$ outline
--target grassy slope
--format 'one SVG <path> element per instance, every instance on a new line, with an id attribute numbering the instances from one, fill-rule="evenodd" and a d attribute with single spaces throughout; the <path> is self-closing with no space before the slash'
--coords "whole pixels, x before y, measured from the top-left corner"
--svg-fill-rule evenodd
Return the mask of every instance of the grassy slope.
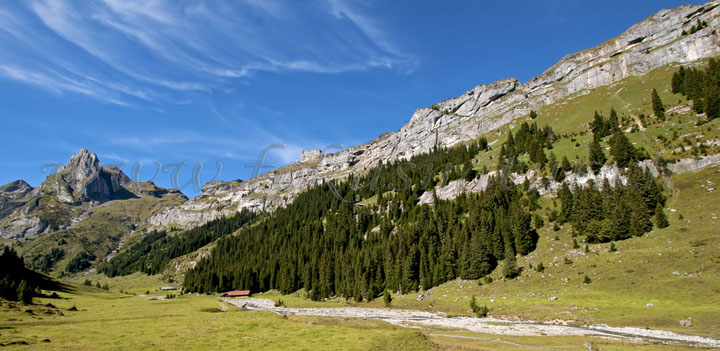
<path id="1" fill-rule="evenodd" d="M 554 146 L 553 151 L 560 161 L 564 155 L 570 160 L 587 159 L 588 145 L 592 137 L 589 131 L 589 124 L 595 111 L 602 113 L 605 117 L 609 116 L 610 109 L 614 108 L 622 121 L 622 116 L 634 119 L 641 114 L 648 116 L 652 114 L 650 99 L 652 89 L 656 88 L 667 110 L 677 107 L 688 107 L 688 103 L 684 97 L 670 93 L 670 83 L 672 75 L 680 65 L 673 64 L 653 71 L 642 77 L 630 77 L 609 86 L 601 87 L 585 93 L 581 92 L 544 107 L 538 111 L 539 117 L 534 121 L 540 126 L 551 125 L 556 134 L 573 134 L 573 136 L 560 139 Z M 691 150 L 673 154 L 673 150 L 685 144 L 683 138 L 686 137 L 694 143 L 720 138 L 720 119 L 701 126 L 695 126 L 697 121 L 705 118 L 690 111 L 676 113 L 669 113 L 666 122 L 660 122 L 653 118 L 646 118 L 647 130 L 628 133 L 629 139 L 638 147 L 645 147 L 652 157 L 661 156 L 667 159 L 679 159 L 693 156 Z M 496 163 L 499 147 L 506 139 L 507 131 L 525 121 L 531 122 L 528 116 L 500 129 L 504 133 L 499 137 L 496 131 L 490 132 L 485 135 L 490 142 L 496 141 L 492 151 L 480 154 L 476 160 L 478 170 L 485 164 L 491 169 Z M 680 137 L 667 145 L 656 139 L 659 134 L 670 139 L 675 131 Z M 709 147 L 707 152 L 711 154 L 720 153 L 720 147 Z M 704 66 L 704 60 L 699 65 Z"/>
<path id="2" fill-rule="evenodd" d="M 32 262 L 36 258 L 48 253 L 54 247 L 62 248 L 65 252 L 65 257 L 56 264 L 56 272 L 62 271 L 69 260 L 82 251 L 86 250 L 94 254 L 102 260 L 111 250 L 116 248 L 118 240 L 129 231 L 128 227 L 134 223 L 141 223 L 150 216 L 168 206 L 181 203 L 184 199 L 180 195 L 168 194 L 161 198 L 144 195 L 138 198 L 108 202 L 92 209 L 92 213 L 89 217 L 72 228 L 37 236 L 20 243 L 16 248 L 26 257 L 26 261 Z"/>
<path id="3" fill-rule="evenodd" d="M 692 349 L 675 345 L 659 345 L 582 337 L 528 337 L 502 336 L 443 329 L 424 329 L 412 330 L 393 326 L 381 321 L 349 318 L 345 319 L 304 316 L 277 316 L 268 312 L 244 311 L 219 301 L 213 296 L 187 295 L 164 301 L 147 300 L 145 296 L 135 296 L 78 285 L 72 292 L 60 293 L 60 299 L 36 298 L 35 305 L 29 306 L 0 302 L 0 344 L 25 343 L 6 346 L 7 350 L 78 350 L 135 350 L 146 349 L 169 350 L 245 349 L 260 350 L 411 350 L 518 350 L 530 348 L 561 350 L 583 350 L 590 341 L 597 350 L 687 350 Z M 118 285 L 127 284 L 137 290 L 150 290 L 154 282 L 136 277 L 123 282 L 117 280 Z M 74 305 L 79 311 L 68 311 Z M 62 312 L 62 316 L 56 315 L 54 311 Z"/>
<path id="4" fill-rule="evenodd" d="M 347 350 L 386 349 L 378 347 L 386 344 L 404 350 L 429 350 L 431 345 L 423 336 L 416 332 L 390 326 L 382 322 L 359 320 L 339 321 L 308 317 L 294 317 L 284 318 L 268 312 L 243 311 L 225 304 L 229 311 L 221 312 L 222 306 L 215 297 L 201 296 L 182 296 L 175 299 L 160 301 L 148 300 L 144 297 L 118 294 L 87 287 L 79 287 L 75 293 L 61 293 L 61 299 L 36 299 L 40 304 L 51 303 L 60 309 L 65 316 L 47 315 L 42 312 L 46 307 L 40 305 L 29 308 L 36 311 L 35 316 L 23 311 L 29 307 L 23 307 L 19 310 L 9 309 L 5 303 L 0 314 L 0 344 L 23 341 L 30 345 L 11 346 L 7 349 L 40 350 L 51 348 L 55 350 L 138 350 L 142 349 L 173 350 L 244 349 L 283 350 L 335 350 L 340 345 Z M 80 311 L 67 311 L 74 304 Z"/>
<path id="5" fill-rule="evenodd" d="M 573 248 L 569 224 L 556 233 L 548 225 L 540 231 L 540 240 L 537 250 L 527 257 L 520 258 L 518 263 L 526 269 L 520 278 L 505 282 L 498 281 L 499 269 L 491 275 L 497 281 L 480 287 L 476 281 L 454 281 L 432 289 L 427 300 L 418 301 L 418 293 L 395 297 L 395 307 L 444 311 L 454 314 L 469 314 L 469 298 L 477 294 L 480 303 L 492 308 L 492 315 L 539 320 L 561 319 L 575 323 L 600 323 L 665 329 L 685 333 L 720 337 L 720 255 L 715 253 L 720 243 L 719 220 L 712 218 L 720 215 L 720 197 L 705 190 L 710 181 L 716 189 L 720 182 L 720 170 L 715 168 L 684 175 L 676 175 L 665 182 L 669 197 L 668 207 L 678 212 L 667 211 L 672 226 L 640 237 L 616 243 L 618 253 L 608 253 L 609 244 L 591 245 L 589 254 Z M 541 126 L 549 123 L 558 134 L 581 133 L 588 130 L 587 126 L 596 109 L 608 117 L 611 106 L 622 116 L 651 115 L 650 92 L 656 87 L 667 109 L 688 105 L 682 97 L 669 92 L 670 77 L 677 67 L 673 65 L 650 72 L 647 76 L 628 78 L 611 86 L 599 88 L 585 95 L 574 96 L 540 110 L 537 122 Z M 693 157 L 692 152 L 672 153 L 681 144 L 683 135 L 699 136 L 692 142 L 718 139 L 720 134 L 720 120 L 700 126 L 694 124 L 702 117 L 688 111 L 670 115 L 664 123 L 648 117 L 646 130 L 629 133 L 629 137 L 638 147 L 643 146 L 653 155 L 661 155 L 666 158 Z M 579 148 L 568 137 L 560 140 L 553 149 L 559 161 L 565 155 L 571 160 L 586 158 L 590 135 L 576 135 Z M 310 306 L 319 304 L 304 300 L 302 293 L 281 297 L 291 306 Z M 485 164 L 492 168 L 498 148 L 477 158 L 477 168 Z M 675 130 L 680 138 L 667 146 L 654 137 L 661 134 L 670 138 Z M 543 274 L 528 268 L 541 262 L 548 267 Z M 692 318 L 693 327 L 680 327 L 679 320 Z M 582 284 L 585 273 L 594 281 L 589 285 Z M 574 260 L 572 265 L 563 264 L 565 255 Z M 545 207 L 552 207 L 552 200 L 544 198 Z M 720 153 L 720 148 L 708 148 L 709 153 Z M 491 141 L 498 137 L 493 131 L 487 135 Z M 382 306 L 381 298 L 368 305 Z M 699 273 L 698 277 L 684 276 L 685 273 Z M 557 301 L 548 301 L 550 296 L 558 296 Z M 683 221 L 677 219 L 680 213 L 686 217 Z M 333 301 L 329 304 L 344 304 L 344 301 Z M 680 272 L 681 276 L 672 275 L 674 271 Z M 504 142 L 505 132 L 498 142 Z"/>

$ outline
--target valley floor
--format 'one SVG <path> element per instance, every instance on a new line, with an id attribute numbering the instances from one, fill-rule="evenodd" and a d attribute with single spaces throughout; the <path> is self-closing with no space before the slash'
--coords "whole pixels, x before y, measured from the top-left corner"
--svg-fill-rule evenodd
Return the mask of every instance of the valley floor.
<path id="1" fill-rule="evenodd" d="M 556 232 L 549 225 L 541 230 L 537 250 L 517 260 L 523 271 L 518 279 L 502 280 L 498 271 L 491 273 L 493 280 L 471 281 L 456 280 L 418 293 L 393 296 L 392 309 L 385 309 L 381 298 L 352 305 L 339 298 L 318 302 L 309 301 L 301 291 L 288 295 L 271 292 L 254 295 L 265 300 L 264 311 L 241 309 L 213 296 L 185 295 L 170 299 L 147 299 L 153 296 L 164 297 L 165 293 L 150 291 L 166 284 L 157 276 L 134 275 L 110 279 L 96 274 L 79 277 L 74 291 L 60 293 L 59 298 L 36 298 L 34 306 L 0 302 L 0 342 L 4 349 L 41 350 L 196 350 L 255 349 L 268 350 L 564 350 L 613 350 L 692 350 L 712 347 L 664 342 L 663 338 L 696 335 L 717 348 L 720 337 L 720 218 L 720 198 L 714 190 L 720 182 L 720 166 L 673 176 L 664 184 L 669 196 L 667 207 L 670 227 L 616 243 L 617 251 L 609 251 L 609 244 L 590 244 L 588 252 L 574 247 L 570 229 L 566 226 Z M 273 314 L 276 300 L 281 300 L 296 313 L 299 308 L 351 307 L 354 314 Z M 403 310 L 418 310 L 422 315 L 401 320 L 358 314 L 359 307 L 396 314 Z M 480 321 L 470 318 L 469 300 L 475 295 L 479 305 L 487 305 L 493 318 Z M 86 278 L 110 284 L 110 291 L 79 285 Z M 542 326 L 517 321 L 563 322 L 576 327 Z M 542 273 L 531 268 L 542 262 L 546 268 Z M 435 318 L 421 319 L 441 313 L 451 318 Z M 585 274 L 593 280 L 589 285 L 582 282 Z M 464 325 L 436 321 L 467 321 Z M 544 197 L 545 207 L 553 200 Z M 585 326 L 611 325 L 592 329 Z M 533 332 L 516 332 L 530 327 Z"/>
<path id="2" fill-rule="evenodd" d="M 220 350 L 241 349 L 264 350 L 523 350 L 569 350 L 588 349 L 591 344 L 593 350 L 693 350 L 704 347 L 661 343 L 657 340 L 620 338 L 597 335 L 561 335 L 498 335 L 454 328 L 450 325 L 423 325 L 421 320 L 408 328 L 395 326 L 392 320 L 281 314 L 243 309 L 212 296 L 185 295 L 170 299 L 152 299 L 163 295 L 137 296 L 108 292 L 88 287 L 79 287 L 77 291 L 60 294 L 60 298 L 35 299 L 36 304 L 31 306 L 17 305 L 4 302 L 0 314 L 0 342 L 7 350 L 146 350 Z M 506 322 L 488 321 L 487 326 L 505 327 Z M 392 309 L 385 309 L 386 313 L 403 313 Z"/>
<path id="3" fill-rule="evenodd" d="M 605 325 L 575 326 L 532 322 L 533 321 L 513 321 L 494 318 L 490 317 L 480 318 L 461 316 L 455 317 L 449 317 L 444 313 L 433 313 L 423 311 L 354 307 L 314 308 L 298 308 L 276 307 L 274 301 L 267 299 L 224 299 L 228 304 L 254 311 L 269 311 L 279 315 L 297 315 L 348 318 L 361 318 L 381 320 L 394 325 L 416 328 L 420 327 L 462 329 L 470 331 L 490 334 L 514 336 L 596 336 L 623 339 L 642 339 L 650 341 L 713 347 L 720 347 L 720 340 L 696 336 L 684 335 L 666 331 L 624 327 L 612 327 Z"/>

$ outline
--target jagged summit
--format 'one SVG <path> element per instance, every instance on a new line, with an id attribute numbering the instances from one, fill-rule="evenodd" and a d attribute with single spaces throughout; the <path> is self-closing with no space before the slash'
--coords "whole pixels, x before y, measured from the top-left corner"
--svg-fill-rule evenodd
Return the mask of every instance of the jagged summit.
<path id="1" fill-rule="evenodd" d="M 0 236 L 7 238 L 13 238 L 36 235 L 43 232 L 67 228 L 80 220 L 92 208 L 109 201 L 130 199 L 148 196 L 160 198 L 168 194 L 185 198 L 179 191 L 160 188 L 149 182 L 134 182 L 119 169 L 115 167 L 102 166 L 97 155 L 83 148 L 73 155 L 65 166 L 59 168 L 57 173 L 49 175 L 36 189 L 21 180 L 15 181 L 0 188 Z"/>

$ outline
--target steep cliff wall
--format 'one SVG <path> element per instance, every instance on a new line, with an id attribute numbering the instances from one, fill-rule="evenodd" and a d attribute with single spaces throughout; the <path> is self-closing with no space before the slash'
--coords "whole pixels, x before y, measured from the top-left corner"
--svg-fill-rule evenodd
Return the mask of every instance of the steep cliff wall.
<path id="1" fill-rule="evenodd" d="M 673 62 L 687 63 L 702 58 L 720 55 L 720 41 L 717 31 L 720 21 L 720 1 L 716 0 L 697 6 L 686 5 L 672 10 L 663 10 L 630 28 L 619 36 L 593 48 L 566 56 L 544 73 L 523 84 L 512 78 L 478 86 L 461 95 L 415 111 L 409 122 L 397 132 L 389 132 L 366 144 L 357 146 L 332 154 L 323 155 L 317 151 L 304 153 L 301 162 L 265 174 L 245 182 L 215 182 L 204 187 L 202 195 L 150 218 L 149 224 L 159 227 L 172 225 L 189 226 L 246 208 L 271 211 L 292 201 L 297 194 L 315 184 L 332 179 L 344 178 L 351 173 L 361 172 L 375 166 L 378 162 L 405 159 L 430 150 L 436 145 L 443 147 L 474 139 L 482 134 L 496 129 L 533 110 L 574 94 L 581 94 L 598 87 L 611 84 L 627 77 L 642 75 Z M 708 27 L 690 35 L 682 35 L 699 17 L 708 22 Z"/>

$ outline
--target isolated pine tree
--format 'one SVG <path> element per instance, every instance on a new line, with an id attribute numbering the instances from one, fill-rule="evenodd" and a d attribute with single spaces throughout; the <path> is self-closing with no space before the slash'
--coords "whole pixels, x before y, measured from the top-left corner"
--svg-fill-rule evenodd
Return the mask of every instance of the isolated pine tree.
<path id="1" fill-rule="evenodd" d="M 658 228 L 665 228 L 669 226 L 669 223 L 667 218 L 661 206 L 659 204 L 655 211 L 655 224 L 656 224 Z"/>
<path id="2" fill-rule="evenodd" d="M 651 95 L 651 96 L 653 111 L 655 115 L 659 120 L 664 121 L 665 119 L 665 108 L 658 94 L 656 89 L 653 89 Z"/>
<path id="3" fill-rule="evenodd" d="M 390 307 L 392 302 L 392 299 L 390 291 L 386 289 L 384 293 L 383 294 L 383 298 L 384 304 L 386 307 Z"/>

